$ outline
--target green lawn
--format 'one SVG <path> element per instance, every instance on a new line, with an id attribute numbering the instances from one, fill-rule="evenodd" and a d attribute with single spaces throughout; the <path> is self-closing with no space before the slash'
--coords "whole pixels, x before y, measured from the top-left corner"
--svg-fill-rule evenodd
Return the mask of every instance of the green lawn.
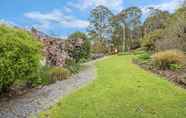
<path id="1" fill-rule="evenodd" d="M 96 118 L 186 118 L 186 90 L 176 86 L 168 81 L 157 76 L 149 72 L 147 72 L 141 69 L 136 65 L 132 64 L 131 60 L 133 56 L 115 56 L 105 60 L 97 63 L 97 79 L 89 84 L 88 86 L 84 87 L 61 100 L 58 104 L 44 113 L 41 113 L 41 118 Z"/>

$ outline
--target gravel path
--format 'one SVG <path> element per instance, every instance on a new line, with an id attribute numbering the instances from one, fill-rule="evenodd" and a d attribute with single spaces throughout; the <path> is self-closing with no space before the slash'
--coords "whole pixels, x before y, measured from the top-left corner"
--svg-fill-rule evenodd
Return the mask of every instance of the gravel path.
<path id="1" fill-rule="evenodd" d="M 7 100 L 1 100 L 0 103 L 0 118 L 27 118 L 32 115 L 36 116 L 38 112 L 40 112 L 47 109 L 51 106 L 55 104 L 60 99 L 65 95 L 67 95 L 78 88 L 85 84 L 90 80 L 91 80 L 95 79 L 96 74 L 95 61 L 93 61 L 85 64 L 84 63 L 85 68 L 78 74 L 71 77 L 70 79 L 62 81 L 59 81 L 54 84 L 52 84 L 48 86 L 44 86 L 43 88 L 34 90 L 23 96 L 18 97 L 13 99 Z M 103 59 L 98 59 L 101 60 Z"/>

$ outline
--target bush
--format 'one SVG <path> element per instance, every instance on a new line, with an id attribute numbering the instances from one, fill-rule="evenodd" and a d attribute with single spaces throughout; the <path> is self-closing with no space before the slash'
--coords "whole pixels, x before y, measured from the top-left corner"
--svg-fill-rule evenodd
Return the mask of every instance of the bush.
<path id="1" fill-rule="evenodd" d="M 27 81 L 27 87 L 31 86 L 29 87 L 31 87 L 39 85 L 47 85 L 53 82 L 54 81 L 51 81 L 49 73 L 50 68 L 47 66 L 42 66 L 37 73 L 34 74 L 36 75 L 34 75 L 32 80 L 31 81 Z"/>
<path id="2" fill-rule="evenodd" d="M 181 51 L 177 50 L 166 50 L 168 51 L 159 52 L 154 54 L 152 57 L 154 65 L 160 68 L 161 69 L 170 69 L 171 66 L 170 65 L 174 64 L 183 65 L 185 64 L 186 58 L 185 54 Z"/>
<path id="3" fill-rule="evenodd" d="M 141 42 L 142 46 L 148 51 L 154 51 L 155 49 L 155 42 L 162 38 L 162 36 L 163 30 L 159 30 L 161 29 L 157 30 L 153 32 L 149 33 L 145 35 Z"/>
<path id="4" fill-rule="evenodd" d="M 29 32 L 19 29 L 4 25 L 0 25 L 0 58 L 0 92 L 5 91 L 17 80 L 29 80 L 32 78 L 33 74 L 37 73 L 40 66 L 41 54 L 41 45 Z"/>
<path id="5" fill-rule="evenodd" d="M 63 80 L 68 79 L 68 78 L 70 75 L 70 71 L 69 70 L 62 67 L 52 67 L 49 72 L 50 77 L 51 81 Z"/>
<path id="6" fill-rule="evenodd" d="M 66 42 L 66 49 L 69 54 L 77 63 L 81 61 L 81 59 L 89 59 L 90 55 L 90 51 L 91 45 L 90 41 L 87 37 L 86 34 L 85 34 L 81 32 L 75 32 L 71 34 Z"/>

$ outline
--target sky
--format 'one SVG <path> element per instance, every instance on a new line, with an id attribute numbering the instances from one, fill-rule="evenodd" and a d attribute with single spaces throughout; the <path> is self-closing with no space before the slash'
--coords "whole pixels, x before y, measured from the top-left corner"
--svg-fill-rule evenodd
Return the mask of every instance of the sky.
<path id="1" fill-rule="evenodd" d="M 157 8 L 171 12 L 174 12 L 175 10 L 178 6 L 183 0 L 0 0 L 0 22 L 6 23 L 20 27 L 27 28 L 35 27 L 36 28 L 43 32 L 60 37 L 64 38 L 68 36 L 69 34 L 73 32 L 78 31 L 86 32 L 87 27 L 89 23 L 88 20 L 90 13 L 90 11 L 94 8 L 99 5 L 103 5 L 107 7 L 111 10 L 116 14 L 123 9 L 125 9 L 132 6 L 136 6 L 142 9 L 144 15 L 148 14 L 147 13 L 147 8 L 149 7 L 153 7 Z"/>

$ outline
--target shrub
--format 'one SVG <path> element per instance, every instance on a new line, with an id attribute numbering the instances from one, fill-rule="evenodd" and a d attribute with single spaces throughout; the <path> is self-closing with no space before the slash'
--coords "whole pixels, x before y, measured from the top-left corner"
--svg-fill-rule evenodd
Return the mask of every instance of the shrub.
<path id="1" fill-rule="evenodd" d="M 68 79 L 68 78 L 70 75 L 70 71 L 69 70 L 62 67 L 52 67 L 49 72 L 50 77 L 51 81 L 63 80 Z"/>
<path id="2" fill-rule="evenodd" d="M 37 73 L 40 66 L 41 54 L 41 45 L 29 32 L 19 29 L 4 25 L 0 25 L 0 58 L 0 92 L 5 91 L 17 80 L 28 80 L 32 79 L 33 74 Z"/>
<path id="3" fill-rule="evenodd" d="M 141 42 L 142 46 L 148 51 L 154 51 L 155 49 L 155 42 L 160 39 L 162 38 L 162 36 L 163 30 L 159 30 L 161 29 L 157 30 L 153 32 L 149 33 L 145 35 Z"/>
<path id="4" fill-rule="evenodd" d="M 47 85 L 53 82 L 54 81 L 51 81 L 49 73 L 50 68 L 47 66 L 40 66 L 42 67 L 38 70 L 37 74 L 36 72 L 32 80 L 33 81 L 28 81 L 27 83 L 27 87 L 31 86 L 29 87 L 31 87 L 39 85 Z"/>
<path id="5" fill-rule="evenodd" d="M 81 61 L 81 59 L 88 59 L 90 56 L 90 51 L 91 45 L 90 41 L 87 37 L 86 34 L 85 34 L 81 32 L 75 32 L 73 33 L 69 36 L 67 41 L 66 42 L 66 49 L 67 51 L 70 55 L 77 63 Z"/>
<path id="6" fill-rule="evenodd" d="M 161 69 L 170 69 L 170 65 L 173 64 L 177 64 L 184 65 L 186 60 L 186 56 L 185 55 L 182 51 L 176 50 L 166 50 L 168 51 L 159 52 L 154 54 L 152 57 L 154 65 L 160 68 Z"/>

